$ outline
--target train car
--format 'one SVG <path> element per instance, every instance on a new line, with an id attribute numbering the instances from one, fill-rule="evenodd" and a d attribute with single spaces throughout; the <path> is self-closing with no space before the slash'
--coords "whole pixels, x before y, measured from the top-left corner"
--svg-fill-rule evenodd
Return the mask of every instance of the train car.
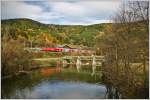
<path id="1" fill-rule="evenodd" d="M 55 52 L 62 52 L 63 50 L 63 48 L 42 48 L 42 51 L 46 51 Z"/>

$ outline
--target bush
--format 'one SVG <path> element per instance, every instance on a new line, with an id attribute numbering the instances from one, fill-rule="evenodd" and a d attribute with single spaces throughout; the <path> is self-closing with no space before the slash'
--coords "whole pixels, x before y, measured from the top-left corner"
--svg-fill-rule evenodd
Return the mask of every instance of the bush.
<path id="1" fill-rule="evenodd" d="M 16 73 L 21 70 L 29 70 L 29 68 L 31 60 L 32 55 L 27 51 L 25 51 L 23 45 L 23 41 L 19 39 L 15 40 L 7 36 L 3 36 L 5 37 L 2 37 L 2 50 L 1 48 L 2 52 L 1 50 L 2 60 L 2 76 L 11 75 L 15 74 Z"/>

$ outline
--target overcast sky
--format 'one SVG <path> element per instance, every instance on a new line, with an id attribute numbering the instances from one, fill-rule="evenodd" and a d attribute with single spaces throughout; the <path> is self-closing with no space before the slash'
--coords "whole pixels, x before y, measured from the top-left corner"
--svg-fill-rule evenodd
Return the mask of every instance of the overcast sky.
<path id="1" fill-rule="evenodd" d="M 120 4 L 119 0 L 62 0 L 38 1 L 33 0 L 31 1 L 2 1 L 1 4 L 1 18 L 4 19 L 23 18 L 29 18 L 43 23 L 50 24 L 61 24 L 76 25 L 78 24 L 83 25 L 101 23 L 106 23 L 111 21 L 111 16 L 118 8 Z"/>

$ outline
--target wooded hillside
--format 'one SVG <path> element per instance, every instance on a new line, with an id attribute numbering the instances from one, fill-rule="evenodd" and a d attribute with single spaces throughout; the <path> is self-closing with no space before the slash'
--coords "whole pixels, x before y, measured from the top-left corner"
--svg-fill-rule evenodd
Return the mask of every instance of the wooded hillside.
<path id="1" fill-rule="evenodd" d="M 27 39 L 31 39 L 31 36 L 35 40 L 36 40 L 35 37 L 36 35 L 38 38 L 39 39 L 43 37 L 43 34 L 48 35 L 47 38 L 50 37 L 49 41 L 50 41 L 53 43 L 62 44 L 66 43 L 68 44 L 83 45 L 90 46 L 90 47 L 94 46 L 94 41 L 95 37 L 103 33 L 104 29 L 105 26 L 110 24 L 98 24 L 85 26 L 79 25 L 59 25 L 47 24 L 43 24 L 39 22 L 29 19 L 10 19 L 8 20 L 2 20 L 2 37 L 4 34 L 8 34 L 14 38 L 16 38 L 19 36 L 25 37 Z M 36 41 L 33 41 L 33 45 L 34 44 Z"/>

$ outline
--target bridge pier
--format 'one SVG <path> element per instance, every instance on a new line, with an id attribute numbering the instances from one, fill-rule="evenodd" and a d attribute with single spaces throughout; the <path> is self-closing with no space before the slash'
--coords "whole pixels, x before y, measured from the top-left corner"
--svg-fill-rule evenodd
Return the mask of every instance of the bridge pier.
<path id="1" fill-rule="evenodd" d="M 95 75 L 96 67 L 96 59 L 94 55 L 92 55 L 92 75 L 91 73 L 92 76 Z"/>
<path id="2" fill-rule="evenodd" d="M 76 65 L 76 68 L 78 72 L 80 72 L 83 65 L 91 65 L 90 64 L 92 60 L 92 62 L 91 67 L 92 65 L 92 71 L 91 75 L 94 76 L 92 75 L 96 74 L 97 66 L 103 66 L 104 58 L 104 56 L 97 56 L 91 55 L 93 56 L 67 56 L 63 57 L 62 63 L 63 65 L 63 67 L 67 67 L 67 65 L 71 66 Z M 83 60 L 89 62 L 88 64 L 85 63 L 85 64 L 81 62 Z M 68 60 L 70 61 L 67 61 Z"/>
<path id="3" fill-rule="evenodd" d="M 76 64 L 77 71 L 80 72 L 81 66 L 82 62 L 81 64 L 81 58 L 78 56 Z"/>

